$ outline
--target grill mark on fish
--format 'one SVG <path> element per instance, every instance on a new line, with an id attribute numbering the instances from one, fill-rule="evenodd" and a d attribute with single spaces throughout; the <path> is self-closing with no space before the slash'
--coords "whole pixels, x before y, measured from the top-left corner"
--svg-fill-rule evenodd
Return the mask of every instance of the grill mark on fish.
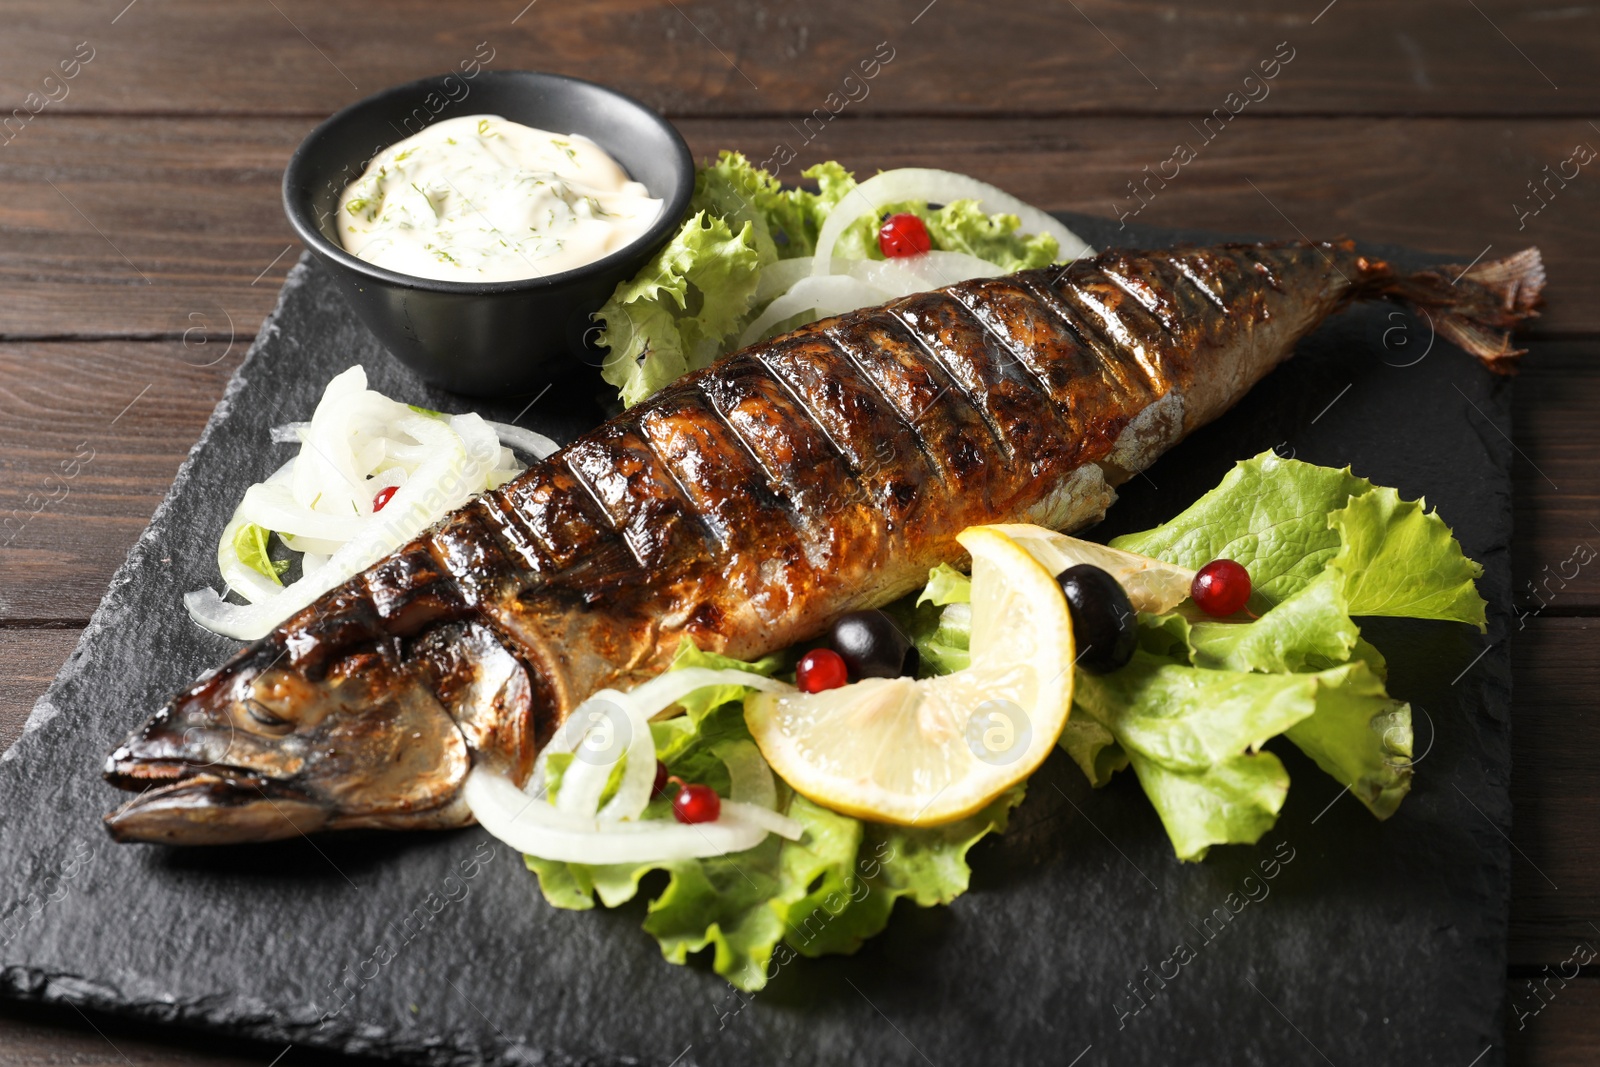
<path id="1" fill-rule="evenodd" d="M 502 494 L 496 491 L 485 494 L 474 502 L 482 512 L 484 525 L 508 557 L 518 560 L 527 570 L 542 573 L 552 568 L 552 561 L 538 544 L 535 535 L 522 510 L 509 505 Z"/>
<path id="2" fill-rule="evenodd" d="M 995 337 L 947 290 L 907 298 L 891 306 L 897 317 L 922 341 L 948 373 L 963 384 L 1005 442 L 1009 460 L 1026 464 L 1034 473 L 1042 473 L 1052 461 L 1055 443 L 1063 429 L 1055 407 L 1032 372 L 1021 366 Z"/>
<path id="3" fill-rule="evenodd" d="M 1134 411 L 1141 409 L 1151 398 L 1143 382 L 1129 387 L 1115 357 L 1086 342 L 1060 318 L 1045 309 L 1052 302 L 1039 292 L 1032 277 L 1020 276 L 1015 280 L 986 281 L 973 302 L 974 314 L 992 320 L 991 329 L 1008 344 L 1019 360 L 1029 364 L 1045 384 L 1067 428 L 1065 439 L 1074 445 L 1073 463 L 1102 458 Z M 1085 388 L 1097 380 L 1103 389 Z"/>
<path id="4" fill-rule="evenodd" d="M 737 610 L 730 612 L 705 599 L 687 596 L 662 620 L 665 625 L 682 627 L 696 637 L 724 632 L 738 625 L 763 625 L 791 606 L 790 590 L 809 588 L 811 575 L 783 501 L 770 491 L 758 469 L 719 418 L 709 400 L 690 386 L 679 389 L 669 402 L 645 412 L 639 420 L 640 435 L 716 544 L 709 563 L 741 600 Z"/>
<path id="5" fill-rule="evenodd" d="M 869 504 L 863 485 L 854 477 L 844 455 L 783 382 L 762 363 L 746 354 L 728 361 L 722 374 L 701 376 L 696 383 L 774 484 L 781 486 L 792 507 L 794 520 L 801 529 L 804 548 L 814 570 L 840 565 L 853 544 L 878 543 L 883 536 L 881 516 Z M 884 459 L 881 443 L 873 458 Z"/>
<path id="6" fill-rule="evenodd" d="M 1053 414 L 1060 414 L 1050 383 L 1030 359 L 1022 358 L 1018 350 L 991 320 L 992 312 L 986 305 L 985 297 L 990 294 L 983 281 L 969 281 L 948 289 L 947 293 L 978 325 L 983 334 L 986 346 L 993 345 L 1003 352 L 1009 362 L 1021 367 L 1028 373 L 1025 379 L 1045 399 Z"/>
<path id="7" fill-rule="evenodd" d="M 766 514 L 782 514 L 787 521 L 788 502 L 774 493 L 736 436 L 730 432 L 708 399 L 698 392 L 685 390 L 674 403 L 645 413 L 639 420 L 641 434 L 690 506 L 711 533 L 723 556 L 748 535 L 753 523 Z"/>
<path id="8" fill-rule="evenodd" d="M 801 330 L 759 351 L 759 358 L 778 379 L 782 380 L 840 449 L 866 493 L 883 511 L 889 530 L 900 539 L 921 501 L 923 488 L 933 472 L 919 449 L 907 446 L 899 419 L 819 328 Z M 871 462 L 878 442 L 888 440 L 896 446 L 889 462 Z"/>
<path id="9" fill-rule="evenodd" d="M 546 462 L 535 466 L 511 483 L 487 495 L 494 500 L 498 511 L 516 513 L 520 525 L 549 559 L 554 570 L 562 570 L 608 541 L 622 548 L 619 534 L 599 503 L 577 477 L 562 462 Z"/>
<path id="10" fill-rule="evenodd" d="M 758 353 L 746 357 L 756 364 L 784 393 L 792 407 L 804 421 L 814 427 L 844 470 L 846 479 L 853 480 L 857 470 L 846 446 L 811 407 L 806 398 L 784 375 L 779 372 Z"/>
<path id="11" fill-rule="evenodd" d="M 738 432 L 705 391 L 699 388 L 697 382 L 696 407 L 709 421 L 708 428 L 718 445 L 708 451 L 708 458 L 714 466 L 719 458 L 736 457 L 740 477 L 729 485 L 730 502 L 729 526 L 738 535 L 732 542 L 740 546 L 746 560 L 758 560 L 759 583 L 752 587 L 752 603 L 759 615 L 768 619 L 791 608 L 789 591 L 815 587 L 815 562 L 808 542 L 818 527 L 802 516 L 782 482 L 772 480 Z"/>
<path id="12" fill-rule="evenodd" d="M 1187 344 L 1198 335 L 1198 324 L 1204 322 L 1214 305 L 1212 299 L 1184 274 L 1176 257 L 1153 257 L 1142 253 L 1126 252 L 1103 265 L 1105 274 L 1142 304 L 1165 327 L 1173 344 Z"/>
<path id="13" fill-rule="evenodd" d="M 705 377 L 694 380 L 698 401 L 710 416 L 716 419 L 719 426 L 718 433 L 726 438 L 743 458 L 742 464 L 761 476 L 764 492 L 791 514 L 794 519 L 795 503 L 785 489 L 781 478 L 775 478 L 752 447 L 719 407 Z"/>
<path id="14" fill-rule="evenodd" d="M 427 540 L 427 546 L 439 566 L 453 576 L 465 601 L 472 607 L 478 607 L 499 595 L 508 581 L 521 570 L 535 575 L 547 572 L 550 564 L 541 555 L 531 562 L 519 556 L 513 557 L 492 518 L 490 497 L 486 494 L 471 502 L 434 532 Z"/>
<path id="15" fill-rule="evenodd" d="M 952 482 L 951 474 L 919 427 L 915 413 L 899 402 L 896 386 L 909 384 L 902 380 L 897 383 L 884 377 L 886 368 L 878 358 L 881 353 L 878 349 L 861 344 L 864 339 L 855 336 L 880 324 L 866 317 L 841 320 L 828 328 L 827 335 L 852 368 L 878 396 L 886 408 L 891 411 L 936 478 L 943 482 Z M 936 391 L 930 399 L 937 399 Z"/>
<path id="16" fill-rule="evenodd" d="M 1132 253 L 1126 253 L 1113 260 L 1109 259 L 1102 264 L 1102 275 L 1146 311 L 1156 322 L 1167 336 L 1175 338 L 1181 333 L 1181 316 L 1176 305 L 1178 297 L 1172 278 L 1160 270 L 1159 265 L 1148 259 Z"/>
<path id="17" fill-rule="evenodd" d="M 984 448 L 996 440 L 976 408 L 898 319 L 882 313 L 841 319 L 829 331 L 837 345 L 897 413 L 935 471 L 954 493 L 986 492 L 986 487 L 978 476 L 989 468 Z"/>
<path id="18" fill-rule="evenodd" d="M 917 348 L 923 355 L 927 364 L 938 369 L 949 381 L 952 389 L 975 414 L 985 428 L 991 441 L 1009 463 L 1015 453 L 1011 443 L 995 421 L 991 413 L 968 382 L 943 360 L 940 348 L 931 344 L 923 334 L 912 327 L 905 317 L 899 314 L 897 304 L 891 304 L 886 310 L 905 331 Z"/>
<path id="19" fill-rule="evenodd" d="M 1122 364 L 1136 366 L 1147 392 L 1160 393 L 1159 384 L 1162 376 L 1156 353 L 1142 341 L 1137 324 L 1122 310 L 1128 301 L 1121 289 L 1108 281 L 1100 271 L 1096 270 L 1092 279 L 1078 278 L 1072 286 L 1058 289 L 1064 303 L 1080 316 L 1085 330 L 1100 339 L 1108 350 L 1123 358 Z"/>
<path id="20" fill-rule="evenodd" d="M 1198 260 L 1202 257 L 1191 257 L 1180 254 L 1171 257 L 1171 261 L 1182 277 L 1193 285 L 1200 293 L 1204 300 L 1224 315 L 1230 313 L 1226 301 L 1205 282 L 1200 275 L 1196 273 L 1192 260 Z"/>
<path id="21" fill-rule="evenodd" d="M 676 552 L 705 556 L 714 537 L 703 519 L 687 502 L 670 476 L 664 478 L 650 446 L 637 429 L 638 411 L 607 424 L 599 432 L 578 440 L 562 452 L 568 469 L 599 506 L 643 570 L 651 570 L 667 565 Z M 685 527 L 693 536 L 677 536 Z"/>
<path id="22" fill-rule="evenodd" d="M 1112 340 L 1093 328 L 1081 311 L 1067 301 L 1059 287 L 1063 283 L 1056 278 L 1047 278 L 1047 272 L 1026 272 L 1015 277 L 1033 292 L 1053 319 L 1063 325 L 1086 354 L 1092 357 L 1094 371 L 1118 399 L 1124 402 L 1153 399 L 1151 382 L 1147 373 L 1130 355 L 1119 351 Z M 1076 388 L 1080 396 L 1084 393 L 1080 384 Z"/>
<path id="23" fill-rule="evenodd" d="M 1266 257 L 1256 254 L 1255 250 L 1244 246 L 1239 250 L 1238 254 L 1266 279 L 1271 288 L 1279 293 L 1283 291 L 1282 283 L 1274 263 Z"/>

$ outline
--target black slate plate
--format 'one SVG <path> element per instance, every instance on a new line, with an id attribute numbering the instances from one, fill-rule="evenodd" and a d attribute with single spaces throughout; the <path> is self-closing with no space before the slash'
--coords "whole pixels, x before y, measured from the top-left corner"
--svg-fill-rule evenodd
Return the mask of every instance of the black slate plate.
<path id="1" fill-rule="evenodd" d="M 185 851 L 112 845 L 98 818 L 121 797 L 98 778 L 105 751 L 172 692 L 224 658 L 234 645 L 193 628 L 178 605 L 181 592 L 214 582 L 214 539 L 242 489 L 283 461 L 284 447 L 266 445 L 268 426 L 305 416 L 329 376 L 360 360 L 377 388 L 406 401 L 459 410 L 466 405 L 426 388 L 383 354 L 317 269 L 303 261 L 184 469 L 20 740 L 0 761 L 0 981 L 4 993 L 240 1034 L 434 1063 L 955 1064 L 990 1062 L 1078 1064 L 1499 1063 L 1508 885 L 1509 767 L 1509 388 L 1445 342 L 1429 347 L 1427 326 L 1384 308 L 1357 309 L 1328 323 L 1242 404 L 1126 487 L 1103 533 L 1142 528 L 1176 514 L 1239 460 L 1267 448 L 1355 471 L 1435 504 L 1486 572 L 1480 588 L 1492 607 L 1489 642 L 1464 626 L 1393 622 L 1364 628 L 1391 662 L 1390 690 L 1417 708 L 1416 786 L 1395 817 L 1380 824 L 1290 746 L 1279 747 L 1294 780 L 1279 826 L 1256 847 L 1217 848 L 1202 865 L 1180 865 L 1130 773 L 1097 793 L 1059 752 L 1038 773 L 1009 833 L 975 849 L 973 890 L 946 909 L 899 908 L 888 930 L 853 958 L 792 962 L 757 996 L 739 996 L 705 965 L 670 967 L 639 927 L 643 907 L 570 914 L 547 907 L 516 856 L 480 832 L 341 835 L 261 846 Z M 553 393 L 480 408 L 530 425 L 565 440 L 597 417 Z M 1071 218 L 1091 242 L 1160 245 L 1185 235 Z M 1230 893 L 1259 897 L 1223 923 Z"/>

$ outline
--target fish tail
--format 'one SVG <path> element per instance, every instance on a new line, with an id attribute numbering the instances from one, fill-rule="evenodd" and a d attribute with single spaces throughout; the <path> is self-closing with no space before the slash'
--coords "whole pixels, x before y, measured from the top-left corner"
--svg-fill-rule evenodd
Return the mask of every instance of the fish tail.
<path id="1" fill-rule="evenodd" d="M 1493 373 L 1509 376 L 1517 372 L 1519 358 L 1527 350 L 1513 347 L 1510 332 L 1527 319 L 1536 316 L 1546 278 L 1540 252 L 1534 246 L 1510 256 L 1464 266 L 1450 265 L 1407 275 L 1396 273 L 1378 260 L 1361 260 L 1363 271 L 1368 277 L 1367 295 L 1379 295 L 1402 302 L 1427 317 L 1441 335 L 1481 361 Z"/>

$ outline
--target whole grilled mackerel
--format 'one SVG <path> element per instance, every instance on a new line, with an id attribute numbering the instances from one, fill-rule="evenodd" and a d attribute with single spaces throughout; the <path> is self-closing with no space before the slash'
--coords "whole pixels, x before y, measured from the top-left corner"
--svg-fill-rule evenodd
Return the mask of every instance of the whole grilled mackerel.
<path id="1" fill-rule="evenodd" d="M 1507 331 L 1532 313 L 1544 280 L 1537 249 L 1485 264 L 1404 275 L 1342 241 L 1106 252 L 1090 261 L 962 284 L 825 320 L 732 354 L 680 380 L 480 498 L 288 621 L 164 707 L 110 755 L 105 774 L 115 786 L 145 791 L 105 818 L 117 839 L 199 844 L 259 840 L 348 827 L 453 827 L 472 821 L 459 792 L 469 768 L 478 760 L 525 781 L 537 752 L 574 706 L 600 687 L 627 687 L 664 669 L 685 636 L 702 648 L 749 659 L 817 635 L 843 612 L 887 603 L 925 582 L 930 566 L 963 558 L 954 536 L 970 524 L 1026 521 L 1068 531 L 1096 520 L 1114 499 L 1114 487 L 1233 404 L 1329 315 L 1357 299 L 1390 298 L 1426 311 L 1439 332 L 1505 375 L 1516 366 Z"/>

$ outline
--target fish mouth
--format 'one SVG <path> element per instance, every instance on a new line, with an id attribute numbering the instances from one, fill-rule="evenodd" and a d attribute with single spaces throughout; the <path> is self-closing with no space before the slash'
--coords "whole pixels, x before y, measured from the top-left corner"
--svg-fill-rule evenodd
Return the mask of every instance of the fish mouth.
<path id="1" fill-rule="evenodd" d="M 316 800 L 292 785 L 235 768 L 210 767 L 202 768 L 173 762 L 166 766 L 148 765 L 114 776 L 108 767 L 107 779 L 123 788 L 140 788 L 124 782 L 139 782 L 147 788 L 102 818 L 110 834 L 116 841 L 192 845 L 269 841 L 312 833 L 324 826 L 334 814 L 330 805 Z"/>
<path id="2" fill-rule="evenodd" d="M 110 785 L 139 794 L 102 817 L 109 833 L 116 841 L 173 844 L 216 844 L 272 840 L 310 833 L 324 826 L 333 815 L 333 806 L 293 784 L 250 768 L 220 763 L 204 763 L 166 753 L 142 755 L 126 744 L 109 755 L 103 773 Z"/>

